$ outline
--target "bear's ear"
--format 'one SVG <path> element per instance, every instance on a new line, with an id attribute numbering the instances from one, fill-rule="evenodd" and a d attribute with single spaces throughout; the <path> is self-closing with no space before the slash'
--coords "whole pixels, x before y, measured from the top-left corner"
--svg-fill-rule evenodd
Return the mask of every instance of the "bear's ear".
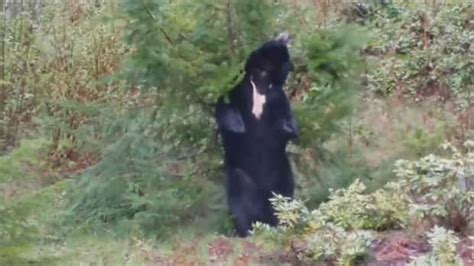
<path id="1" fill-rule="evenodd" d="M 287 44 L 288 46 L 289 38 L 290 40 L 289 33 L 287 32 L 283 32 L 279 34 L 275 39 L 275 41 L 282 44 L 286 46 Z"/>

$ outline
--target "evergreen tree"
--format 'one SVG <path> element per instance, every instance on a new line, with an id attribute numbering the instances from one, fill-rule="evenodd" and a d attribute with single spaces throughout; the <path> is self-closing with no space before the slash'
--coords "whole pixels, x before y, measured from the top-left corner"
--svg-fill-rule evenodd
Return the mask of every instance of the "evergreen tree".
<path id="1" fill-rule="evenodd" d="M 120 19 L 125 23 L 126 40 L 132 52 L 120 77 L 127 80 L 130 88 L 140 90 L 142 105 L 135 105 L 119 110 L 108 110 L 95 118 L 99 120 L 95 124 L 105 125 L 103 134 L 104 142 L 109 144 L 102 151 L 102 160 L 79 179 L 79 185 L 72 193 L 74 216 L 93 224 L 99 221 L 114 222 L 127 221 L 146 231 L 170 232 L 169 227 L 191 221 L 196 217 L 210 212 L 225 215 L 226 211 L 221 184 L 223 180 L 221 158 L 212 112 L 212 106 L 216 99 L 232 88 L 241 76 L 246 56 L 263 42 L 273 37 L 292 21 L 284 4 L 277 1 L 229 0 L 179 1 L 149 0 L 143 1 L 123 0 Z M 301 145 L 307 148 L 318 149 L 320 143 L 330 138 L 339 122 L 350 113 L 355 86 L 347 82 L 357 75 L 354 71 L 360 61 L 356 50 L 362 47 L 356 28 L 317 30 L 309 33 L 299 32 L 294 28 L 294 53 L 297 69 L 296 77 L 303 76 L 310 85 L 309 91 L 295 77 L 289 89 L 305 96 L 295 102 L 303 135 Z M 220 216 L 217 226 L 221 226 L 224 219 Z"/>

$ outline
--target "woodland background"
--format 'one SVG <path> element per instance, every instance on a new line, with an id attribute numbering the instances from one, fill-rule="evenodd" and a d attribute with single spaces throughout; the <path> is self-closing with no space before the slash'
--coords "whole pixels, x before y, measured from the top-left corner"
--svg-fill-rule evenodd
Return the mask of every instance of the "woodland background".
<path id="1" fill-rule="evenodd" d="M 0 190 L 0 265 L 184 265 L 229 264 L 240 265 L 289 263 L 293 265 L 403 265 L 408 262 L 419 265 L 473 265 L 474 133 L 474 1 L 437 0 L 411 1 L 245 0 L 0 0 Z M 295 201 L 277 197 L 274 202 L 282 223 L 277 229 L 257 224 L 254 237 L 243 240 L 230 238 L 232 227 L 224 196 L 222 153 L 212 114 L 212 104 L 235 83 L 247 55 L 260 44 L 286 30 L 292 34 L 291 52 L 296 68 L 286 87 L 301 130 L 301 137 L 288 148 L 298 184 Z"/>

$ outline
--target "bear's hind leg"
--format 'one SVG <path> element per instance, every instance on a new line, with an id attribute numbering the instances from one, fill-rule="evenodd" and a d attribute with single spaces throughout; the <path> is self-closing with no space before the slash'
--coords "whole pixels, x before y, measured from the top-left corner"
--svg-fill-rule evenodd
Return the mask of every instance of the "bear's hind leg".
<path id="1" fill-rule="evenodd" d="M 233 169 L 228 177 L 227 185 L 229 206 L 233 217 L 236 234 L 241 237 L 247 236 L 252 228 L 252 223 L 256 221 L 260 215 L 260 213 L 264 211 L 262 207 L 263 207 L 260 201 L 260 195 L 258 187 L 250 177 L 241 169 Z"/>

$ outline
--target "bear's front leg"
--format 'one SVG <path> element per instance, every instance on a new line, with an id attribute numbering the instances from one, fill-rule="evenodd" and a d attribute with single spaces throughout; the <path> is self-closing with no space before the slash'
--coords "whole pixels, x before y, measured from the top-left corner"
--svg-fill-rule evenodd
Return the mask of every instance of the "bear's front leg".
<path id="1" fill-rule="evenodd" d="M 297 125 L 296 120 L 292 117 L 288 118 L 287 118 L 280 120 L 280 124 L 279 127 L 283 132 L 284 136 L 290 139 L 298 137 L 299 134 Z"/>
<path id="2" fill-rule="evenodd" d="M 218 103 L 215 110 L 215 114 L 217 123 L 220 131 L 229 131 L 235 133 L 244 133 L 246 130 L 246 128 L 241 115 L 239 111 L 231 106 L 227 104 L 222 103 Z"/>

